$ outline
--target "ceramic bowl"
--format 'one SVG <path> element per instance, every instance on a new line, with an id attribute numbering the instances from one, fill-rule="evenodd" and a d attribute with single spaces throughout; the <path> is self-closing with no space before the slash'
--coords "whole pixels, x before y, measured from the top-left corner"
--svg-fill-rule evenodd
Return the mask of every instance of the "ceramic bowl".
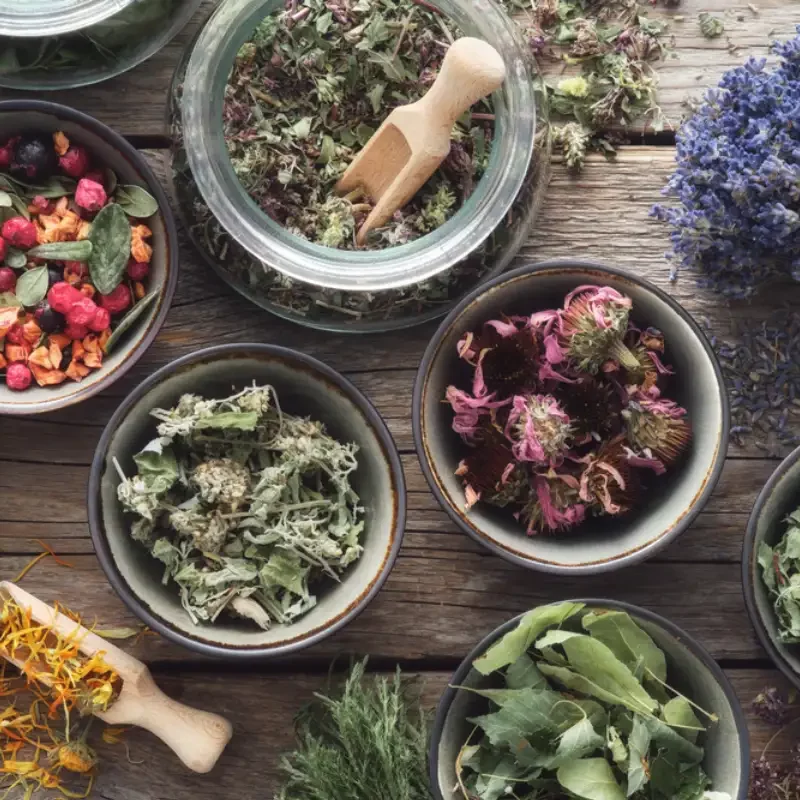
<path id="1" fill-rule="evenodd" d="M 413 398 L 413 427 L 416 446 L 424 474 L 438 500 L 457 525 L 491 551 L 521 566 L 557 573 L 594 573 L 619 568 L 647 558 L 673 540 L 690 525 L 708 499 L 720 475 L 727 447 L 729 420 L 728 402 L 722 374 L 712 349 L 694 320 L 677 302 L 655 286 L 618 269 L 587 262 L 559 261 L 525 266 L 495 279 L 465 298 L 443 322 L 426 349 L 417 374 Z M 500 315 L 529 315 L 535 311 L 562 306 L 566 293 L 583 284 L 609 285 L 633 299 L 632 319 L 663 331 L 667 345 L 665 360 L 675 368 L 668 395 L 686 409 L 694 432 L 691 447 L 676 467 L 652 482 L 646 502 L 629 514 L 615 518 L 591 518 L 565 536 L 529 536 L 509 512 L 479 502 L 466 513 L 462 485 L 453 472 L 468 450 L 452 428 L 452 410 L 443 401 L 447 385 L 468 386 L 473 370 L 457 356 L 456 345 L 463 334 Z"/>
<path id="2" fill-rule="evenodd" d="M 57 386 L 38 387 L 35 383 L 27 391 L 17 392 L 8 389 L 4 381 L 0 382 L 0 414 L 27 415 L 51 411 L 75 404 L 107 388 L 137 362 L 156 336 L 165 319 L 176 287 L 178 272 L 178 253 L 177 230 L 168 199 L 156 176 L 141 154 L 116 132 L 89 116 L 59 104 L 32 100 L 0 101 L 0 142 L 21 131 L 37 131 L 49 133 L 62 129 L 71 142 L 84 145 L 97 160 L 113 169 L 123 184 L 136 184 L 145 188 L 157 199 L 160 213 L 145 222 L 154 234 L 150 242 L 154 248 L 148 287 L 161 287 L 160 296 L 127 332 L 104 362 L 101 369 L 94 370 L 80 382 L 67 381 Z"/>
<path id="3" fill-rule="evenodd" d="M 145 624 L 178 643 L 203 654 L 237 660 L 285 655 L 320 641 L 353 619 L 378 592 L 394 564 L 404 531 L 406 497 L 403 474 L 396 447 L 381 417 L 360 391 L 327 365 L 297 351 L 264 344 L 233 344 L 209 348 L 174 361 L 157 371 L 127 397 L 110 420 L 100 440 L 92 463 L 88 496 L 90 530 L 97 555 L 109 581 L 126 604 Z M 120 479 L 112 462 L 115 458 L 128 475 L 135 469 L 131 457 L 155 436 L 155 421 L 149 414 L 153 408 L 173 406 L 184 393 L 223 398 L 253 382 L 274 385 L 284 411 L 321 420 L 330 434 L 341 441 L 355 441 L 359 446 L 359 467 L 353 474 L 353 485 L 366 510 L 363 556 L 344 573 L 341 583 L 320 589 L 318 605 L 290 625 L 275 625 L 265 632 L 249 623 L 219 619 L 213 624 L 194 625 L 180 604 L 176 585 L 162 585 L 163 569 L 144 547 L 130 538 L 130 525 L 115 495 Z"/>
<path id="4" fill-rule="evenodd" d="M 717 663 L 698 642 L 668 620 L 648 610 L 626 603 L 604 599 L 579 599 L 570 602 L 584 603 L 587 607 L 625 611 L 649 634 L 666 655 L 669 683 L 703 708 L 718 714 L 719 722 L 712 726 L 706 735 L 704 769 L 711 779 L 714 791 L 727 793 L 732 800 L 746 800 L 748 787 L 750 755 L 749 738 L 745 717 L 732 686 Z M 474 694 L 453 687 L 485 688 L 490 686 L 491 676 L 484 676 L 472 667 L 473 661 L 487 650 L 492 643 L 517 625 L 523 615 L 519 615 L 500 626 L 483 639 L 466 658 L 454 674 L 438 705 L 429 750 L 430 782 L 435 800 L 461 800 L 462 796 L 456 788 L 455 761 L 461 747 L 474 727 L 467 719 L 486 712 L 488 702 Z"/>
<path id="5" fill-rule="evenodd" d="M 774 662 L 794 685 L 800 689 L 800 645 L 790 645 L 780 642 L 773 607 L 763 581 L 758 563 L 758 550 L 762 541 L 771 546 L 775 546 L 786 531 L 786 516 L 800 506 L 800 448 L 796 448 L 775 470 L 758 496 L 751 512 L 744 540 L 742 561 L 743 575 L 743 586 L 746 604 L 752 623 L 763 646 Z"/>

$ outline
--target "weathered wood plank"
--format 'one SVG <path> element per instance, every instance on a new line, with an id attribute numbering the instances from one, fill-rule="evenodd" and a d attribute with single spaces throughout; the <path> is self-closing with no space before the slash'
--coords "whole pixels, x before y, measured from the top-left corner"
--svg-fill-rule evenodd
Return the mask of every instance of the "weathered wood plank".
<path id="1" fill-rule="evenodd" d="M 697 99 L 705 89 L 715 84 L 723 71 L 744 61 L 748 56 L 766 56 L 770 41 L 775 38 L 785 39 L 793 35 L 797 19 L 797 0 L 768 0 L 759 3 L 757 12 L 752 11 L 744 1 L 731 4 L 728 0 L 685 0 L 674 12 L 661 9 L 649 10 L 650 15 L 671 19 L 672 53 L 655 67 L 660 79 L 658 101 L 668 120 L 677 124 L 685 113 L 687 100 Z M 167 136 L 169 132 L 166 122 L 167 91 L 183 51 L 215 4 L 215 0 L 208 0 L 189 26 L 167 47 L 147 62 L 127 74 L 97 86 L 59 93 L 52 98 L 94 115 L 126 135 L 137 136 Z M 699 29 L 698 14 L 702 11 L 711 11 L 721 16 L 725 23 L 725 35 L 715 40 L 704 39 Z M 556 76 L 563 70 L 563 64 L 546 64 L 542 65 L 546 73 Z M 1 90 L 0 98 L 26 96 L 22 93 Z"/>
<path id="2" fill-rule="evenodd" d="M 612 597 L 641 605 L 665 615 L 700 639 L 717 658 L 756 659 L 765 657 L 747 620 L 741 588 L 741 574 L 739 564 L 666 563 L 650 562 L 610 574 L 571 579 L 526 571 L 482 550 L 434 551 L 413 547 L 413 540 L 403 549 L 384 588 L 361 615 L 330 639 L 302 653 L 296 660 L 318 662 L 340 653 L 369 654 L 377 658 L 420 660 L 452 658 L 467 652 L 477 638 L 514 615 L 542 603 L 572 597 Z M 119 602 L 93 555 L 70 555 L 71 569 L 45 558 L 24 578 L 23 587 L 46 602 L 58 601 L 106 627 L 135 625 L 138 619 Z M 137 656 L 150 661 L 205 661 L 159 637 L 149 635 L 132 647 Z M 29 562 L 29 556 L 0 556 L 0 576 L 10 580 Z"/>
<path id="3" fill-rule="evenodd" d="M 215 800 L 220 797 L 236 797 L 242 800 L 263 800 L 281 785 L 280 756 L 295 747 L 292 720 L 304 702 L 310 701 L 315 691 L 326 691 L 328 677 L 305 674 L 270 674 L 272 673 L 211 675 L 193 673 L 159 674 L 157 680 L 172 697 L 227 715 L 234 727 L 234 737 L 214 771 L 206 776 L 191 775 L 162 744 L 141 729 L 133 729 L 126 736 L 132 760 L 145 762 L 133 765 L 125 758 L 121 747 L 100 746 L 101 768 L 94 795 L 105 800 L 173 800 L 180 797 L 192 797 L 196 800 Z M 766 685 L 785 685 L 776 670 L 730 670 L 728 675 L 748 715 L 753 757 L 758 757 L 774 731 L 751 712 L 751 699 Z M 446 672 L 425 672 L 418 675 L 424 706 L 433 709 L 451 676 Z M 788 761 L 792 737 L 782 737 L 769 749 L 770 756 L 775 762 Z"/>

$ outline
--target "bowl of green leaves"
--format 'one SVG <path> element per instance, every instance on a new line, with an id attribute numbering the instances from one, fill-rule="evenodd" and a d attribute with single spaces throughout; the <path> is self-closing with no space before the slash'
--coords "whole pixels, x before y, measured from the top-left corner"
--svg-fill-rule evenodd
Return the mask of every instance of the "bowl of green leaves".
<path id="1" fill-rule="evenodd" d="M 749 775 L 749 741 L 744 715 L 731 686 L 719 666 L 700 644 L 667 620 L 644 609 L 613 600 L 570 600 L 542 606 L 506 622 L 481 641 L 457 670 L 439 703 L 430 746 L 431 783 L 435 800 L 571 797 L 599 800 L 640 799 L 745 800 Z"/>
<path id="2" fill-rule="evenodd" d="M 90 528 L 98 558 L 116 592 L 146 624 L 176 642 L 207 655 L 239 659 L 284 655 L 322 640 L 354 618 L 378 592 L 396 560 L 404 530 L 405 484 L 397 450 L 383 420 L 364 395 L 327 365 L 296 351 L 271 345 L 237 344 L 209 348 L 179 359 L 154 373 L 127 397 L 108 424 L 96 450 L 89 483 Z"/>
<path id="3" fill-rule="evenodd" d="M 758 496 L 751 512 L 744 541 L 742 563 L 745 600 L 749 615 L 764 648 L 776 664 L 795 685 L 800 689 L 800 580 L 800 448 L 796 448 L 776 469 Z"/>

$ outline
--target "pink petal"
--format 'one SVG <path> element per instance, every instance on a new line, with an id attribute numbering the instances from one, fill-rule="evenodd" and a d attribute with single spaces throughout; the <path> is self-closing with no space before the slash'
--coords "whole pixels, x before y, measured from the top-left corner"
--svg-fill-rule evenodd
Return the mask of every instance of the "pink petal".
<path id="1" fill-rule="evenodd" d="M 511 475 L 514 471 L 516 465 L 511 461 L 506 467 L 503 472 L 501 478 L 501 482 L 504 486 L 507 483 Z"/>
<path id="2" fill-rule="evenodd" d="M 564 353 L 558 342 L 556 335 L 552 334 L 552 333 L 544 337 L 545 355 L 547 361 L 551 364 L 558 364 L 564 361 L 565 357 Z"/>
<path id="3" fill-rule="evenodd" d="M 649 350 L 646 352 L 653 362 L 657 371 L 661 374 L 674 374 L 674 370 L 668 366 L 664 365 L 659 356 L 655 351 Z"/>
<path id="4" fill-rule="evenodd" d="M 540 367 L 538 377 L 541 382 L 549 379 L 567 383 L 579 383 L 578 379 L 570 379 L 552 369 L 549 363 L 545 362 Z"/>
<path id="5" fill-rule="evenodd" d="M 647 468 L 651 469 L 658 475 L 664 474 L 666 469 L 662 461 L 649 455 L 645 455 L 639 456 L 626 446 L 625 451 L 626 460 L 634 467 Z"/>
<path id="6" fill-rule="evenodd" d="M 480 492 L 476 492 L 471 485 L 467 484 L 465 487 L 465 507 L 467 511 L 472 507 L 479 501 L 481 496 Z"/>
<path id="7" fill-rule="evenodd" d="M 492 327 L 502 338 L 510 337 L 518 332 L 518 328 L 513 324 L 508 322 L 497 320 L 492 320 L 485 322 L 486 326 Z"/>
<path id="8" fill-rule="evenodd" d="M 457 353 L 460 358 L 464 358 L 471 351 L 474 338 L 474 334 L 471 332 L 467 332 L 457 344 Z"/>

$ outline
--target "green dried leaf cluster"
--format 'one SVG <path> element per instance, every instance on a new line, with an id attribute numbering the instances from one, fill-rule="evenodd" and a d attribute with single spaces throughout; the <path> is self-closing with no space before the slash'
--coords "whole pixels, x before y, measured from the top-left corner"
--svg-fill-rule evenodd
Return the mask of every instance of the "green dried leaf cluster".
<path id="1" fill-rule="evenodd" d="M 723 34 L 725 29 L 724 21 L 721 18 L 707 12 L 701 12 L 698 17 L 700 28 L 703 35 L 709 39 L 717 38 Z"/>
<path id="2" fill-rule="evenodd" d="M 393 678 L 365 674 L 366 661 L 354 666 L 341 691 L 319 694 L 297 721 L 298 749 L 282 758 L 282 768 L 288 777 L 275 800 L 430 800 L 427 767 L 428 725 L 414 686 L 397 670 Z"/>
<path id="3" fill-rule="evenodd" d="M 184 0 L 139 0 L 111 17 L 81 32 L 53 37 L 39 37 L 28 39 L 0 37 L 0 75 L 23 75 L 31 77 L 50 74 L 84 72 L 106 69 L 127 58 L 144 43 L 151 40 L 154 32 L 163 29 Z"/>
<path id="4" fill-rule="evenodd" d="M 316 606 L 316 591 L 324 587 L 325 578 L 337 582 L 348 567 L 362 555 L 363 509 L 349 479 L 358 466 L 356 443 L 342 444 L 327 434 L 323 423 L 282 412 L 272 386 L 251 386 L 225 399 L 208 399 L 187 393 L 172 409 L 153 409 L 158 436 L 133 457 L 137 470 L 129 479 L 117 463 L 122 480 L 116 492 L 124 510 L 135 517 L 130 534 L 164 564 L 164 583 L 176 583 L 183 607 L 195 623 L 213 622 L 223 613 L 248 619 L 266 630 L 274 623 L 289 623 Z"/>
<path id="5" fill-rule="evenodd" d="M 665 23 L 648 18 L 636 0 L 503 0 L 504 5 L 523 29 L 529 43 L 540 64 L 562 62 L 569 74 L 548 80 L 548 93 L 551 111 L 555 120 L 554 139 L 561 148 L 570 167 L 580 169 L 589 148 L 609 153 L 615 149 L 607 132 L 611 127 L 623 127 L 643 117 L 650 117 L 653 129 L 660 130 L 664 124 L 656 99 L 656 78 L 651 64 L 664 56 L 663 37 L 667 28 Z M 560 70 L 549 68 L 548 73 L 555 74 Z"/>
<path id="6" fill-rule="evenodd" d="M 704 752 L 701 740 L 707 729 L 700 716 L 713 724 L 717 718 L 668 686 L 666 656 L 647 633 L 624 611 L 585 608 L 584 604 L 567 602 L 539 607 L 526 615 L 516 627 L 496 642 L 472 664 L 480 674 L 491 677 L 493 688 L 470 690 L 489 701 L 489 711 L 470 720 L 476 727 L 459 753 L 456 768 L 461 793 L 466 800 L 496 800 L 507 797 L 528 800 L 569 797 L 591 800 L 702 800 L 711 783 L 702 767 Z"/>
<path id="7" fill-rule="evenodd" d="M 457 30 L 446 27 L 445 19 L 410 0 L 359 0 L 351 4 L 306 0 L 300 5 L 264 19 L 238 53 L 226 90 L 224 112 L 225 138 L 233 167 L 245 189 L 267 215 L 296 235 L 330 248 L 355 249 L 355 232 L 373 207 L 369 198 L 355 192 L 343 198 L 332 195 L 334 185 L 358 151 L 365 146 L 392 108 L 418 100 L 426 93 Z M 368 239 L 367 247 L 380 248 L 409 242 L 443 225 L 462 205 L 485 170 L 491 145 L 492 122 L 475 122 L 468 112 L 453 128 L 450 156 L 410 203 Z M 492 111 L 487 101 L 484 111 Z"/>
<path id="8" fill-rule="evenodd" d="M 800 507 L 786 517 L 786 531 L 776 545 L 772 547 L 765 542 L 761 542 L 757 556 L 764 584 L 768 591 L 775 615 L 780 641 L 789 644 L 800 644 Z"/>

